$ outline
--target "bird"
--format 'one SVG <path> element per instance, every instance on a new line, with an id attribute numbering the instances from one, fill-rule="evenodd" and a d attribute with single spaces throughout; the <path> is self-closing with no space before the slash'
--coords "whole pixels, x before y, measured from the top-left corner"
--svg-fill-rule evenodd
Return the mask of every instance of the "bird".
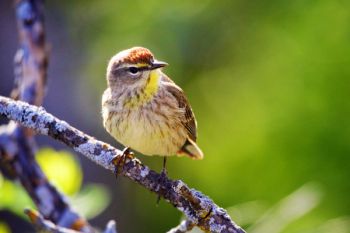
<path id="1" fill-rule="evenodd" d="M 162 174 L 166 172 L 166 158 L 173 155 L 182 156 L 187 156 L 193 159 L 203 159 L 203 152 L 196 143 L 197 137 L 197 123 L 194 114 L 187 98 L 183 90 L 162 71 L 162 68 L 168 65 L 168 63 L 157 60 L 148 48 L 141 47 L 133 47 L 117 53 L 109 60 L 106 73 L 107 87 L 102 96 L 102 111 L 103 125 L 107 132 L 120 143 L 129 148 L 144 155 L 151 156 L 164 156 Z"/>

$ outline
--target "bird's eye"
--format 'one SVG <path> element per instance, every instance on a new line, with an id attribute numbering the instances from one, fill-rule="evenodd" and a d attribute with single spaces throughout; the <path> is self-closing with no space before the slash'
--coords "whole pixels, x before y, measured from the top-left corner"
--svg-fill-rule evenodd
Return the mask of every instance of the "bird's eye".
<path id="1" fill-rule="evenodd" d="M 132 74 L 135 74 L 139 72 L 139 69 L 136 67 L 129 67 L 128 71 Z"/>

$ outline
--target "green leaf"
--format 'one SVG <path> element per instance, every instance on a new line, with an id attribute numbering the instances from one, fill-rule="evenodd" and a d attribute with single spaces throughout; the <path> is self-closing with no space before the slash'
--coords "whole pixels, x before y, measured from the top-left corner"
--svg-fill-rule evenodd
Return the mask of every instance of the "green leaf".
<path id="1" fill-rule="evenodd" d="M 315 228 L 315 230 L 310 232 L 311 233 L 327 233 L 331 232 L 342 233 L 350 233 L 350 216 L 342 216 L 344 217 L 340 217 L 333 219 L 331 219 L 325 222 L 318 227 Z"/>
<path id="2" fill-rule="evenodd" d="M 101 213 L 110 204 L 111 198 L 108 190 L 104 185 L 98 184 L 88 184 L 90 185 L 85 185 L 82 190 L 71 199 L 71 203 L 74 209 L 78 210 L 80 214 L 84 216 L 89 219 L 93 218 Z"/>
<path id="3" fill-rule="evenodd" d="M 228 213 L 235 221 L 237 223 L 241 226 L 245 226 L 249 225 L 253 223 L 259 218 L 263 215 L 264 212 L 268 209 L 268 205 L 261 201 L 249 201 L 251 202 L 247 202 L 230 207 L 227 210 Z"/>
<path id="4" fill-rule="evenodd" d="M 0 233 L 11 233 L 11 231 L 9 227 L 4 222 L 0 222 Z"/>
<path id="5" fill-rule="evenodd" d="M 80 165 L 73 155 L 67 152 L 63 151 L 58 152 L 48 148 L 46 148 L 38 151 L 36 158 L 39 164 L 50 181 L 57 187 L 65 193 L 69 195 L 75 194 L 80 188 L 82 181 L 82 173 Z M 0 174 L 0 209 L 6 209 L 26 219 L 23 210 L 26 207 L 34 208 L 34 204 L 21 185 L 12 181 L 6 180 Z"/>
<path id="6" fill-rule="evenodd" d="M 6 209 L 16 214 L 21 217 L 26 218 L 23 212 L 23 208 L 26 207 L 33 207 L 34 205 L 32 201 L 28 196 L 23 187 L 18 184 L 8 180 L 2 178 L 1 174 L 0 176 L 0 209 Z"/>
<path id="7" fill-rule="evenodd" d="M 66 151 L 56 151 L 50 148 L 42 148 L 37 153 L 36 158 L 43 171 L 51 182 L 63 192 L 68 195 L 72 195 L 78 192 L 81 186 L 82 182 L 82 171 L 79 163 L 72 154 Z"/>
<path id="8" fill-rule="evenodd" d="M 306 215 L 317 206 L 318 206 L 321 200 L 322 192 L 318 186 L 312 183 L 309 183 L 304 185 L 280 201 L 274 206 L 265 212 L 247 231 L 253 233 L 278 233 L 282 232 L 285 228 L 298 219 Z"/>

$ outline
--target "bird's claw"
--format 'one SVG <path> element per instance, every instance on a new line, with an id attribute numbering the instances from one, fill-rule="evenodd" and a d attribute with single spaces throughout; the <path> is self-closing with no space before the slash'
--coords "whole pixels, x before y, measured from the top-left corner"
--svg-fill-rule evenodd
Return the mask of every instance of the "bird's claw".
<path id="1" fill-rule="evenodd" d="M 130 151 L 130 147 L 126 147 L 122 152 L 122 154 L 121 155 L 117 155 L 113 158 L 112 159 L 111 163 L 115 166 L 115 169 L 116 179 L 120 173 L 124 170 L 124 166 L 126 162 L 127 158 L 128 159 L 130 160 L 134 158 L 134 153 Z"/>
<path id="2" fill-rule="evenodd" d="M 161 197 L 161 191 L 160 189 L 162 184 L 165 182 L 167 175 L 166 162 L 167 158 L 165 156 L 163 159 L 163 165 L 162 169 L 158 182 L 159 182 L 158 187 L 158 192 L 159 192 L 157 197 L 157 201 L 156 203 L 158 207 Z"/>

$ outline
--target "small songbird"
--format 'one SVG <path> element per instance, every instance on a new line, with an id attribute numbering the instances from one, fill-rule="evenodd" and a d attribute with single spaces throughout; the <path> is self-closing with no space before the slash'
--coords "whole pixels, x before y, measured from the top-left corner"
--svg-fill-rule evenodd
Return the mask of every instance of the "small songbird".
<path id="1" fill-rule="evenodd" d="M 195 117 L 183 90 L 161 71 L 161 68 L 169 64 L 156 60 L 153 55 L 148 49 L 141 47 L 134 47 L 118 53 L 110 59 L 107 69 L 107 79 L 108 87 L 105 91 L 102 98 L 102 108 L 103 124 L 106 130 L 119 142 L 125 146 L 149 156 L 155 155 L 164 156 L 164 167 L 167 156 L 177 155 L 180 156 L 186 155 L 193 159 L 202 159 L 204 155 L 196 143 L 197 134 L 196 131 L 197 126 Z"/>

